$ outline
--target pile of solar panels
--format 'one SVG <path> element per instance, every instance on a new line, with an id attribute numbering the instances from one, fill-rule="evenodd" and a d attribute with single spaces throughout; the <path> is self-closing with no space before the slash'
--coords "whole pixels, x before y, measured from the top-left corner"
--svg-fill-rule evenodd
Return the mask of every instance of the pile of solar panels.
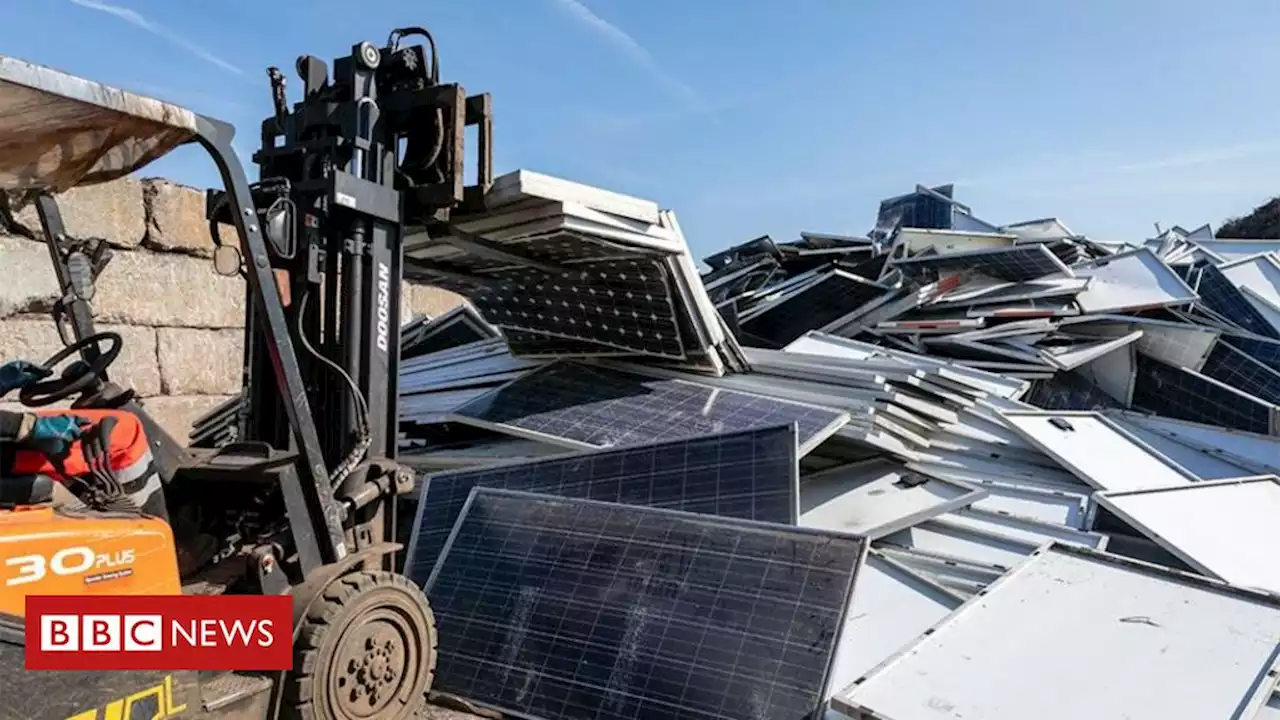
<path id="1" fill-rule="evenodd" d="M 466 296 L 485 320 L 501 330 L 516 356 L 631 356 L 717 373 L 746 367 L 735 342 L 706 294 L 674 213 L 651 202 L 522 170 L 498 178 L 485 198 L 486 211 L 456 217 L 446 232 L 420 233 L 405 240 L 405 276 L 429 282 Z"/>
<path id="2" fill-rule="evenodd" d="M 1280 565 L 1273 561 L 1280 534 L 1280 301 L 1275 242 L 1217 240 L 1176 228 L 1133 248 L 1092 242 L 1052 219 L 996 226 L 978 220 L 944 186 L 886 200 L 868 238 L 807 235 L 792 244 L 759 239 L 709 258 L 704 293 L 737 341 L 741 368 L 634 352 L 615 355 L 564 347 L 531 354 L 491 308 L 479 314 L 503 332 L 411 359 L 402 370 L 403 460 L 420 472 L 405 572 L 427 589 L 440 631 L 436 690 L 518 717 L 879 718 L 1280 717 Z"/>

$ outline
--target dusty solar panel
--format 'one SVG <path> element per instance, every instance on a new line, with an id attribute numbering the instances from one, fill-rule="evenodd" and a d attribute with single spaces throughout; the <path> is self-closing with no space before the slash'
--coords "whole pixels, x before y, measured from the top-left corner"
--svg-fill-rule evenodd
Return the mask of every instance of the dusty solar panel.
<path id="1" fill-rule="evenodd" d="M 1017 246 L 948 253 L 895 261 L 894 266 L 907 276 L 921 282 L 936 281 L 941 273 L 970 270 L 999 279 L 1014 282 L 1032 280 L 1056 273 L 1071 272 L 1044 244 L 1036 243 Z"/>
<path id="2" fill-rule="evenodd" d="M 821 328 L 856 310 L 872 300 L 892 291 L 888 288 L 840 271 L 834 271 L 826 278 L 804 289 L 771 308 L 741 324 L 741 329 L 758 338 L 768 341 L 772 347 L 780 348 L 795 340 L 811 328 Z"/>
<path id="3" fill-rule="evenodd" d="M 786 524 L 797 523 L 799 498 L 796 437 L 793 425 L 675 441 L 436 474 L 424 478 L 405 573 L 421 585 L 434 565 L 473 487 L 486 487 L 705 513 L 720 516 Z"/>
<path id="4" fill-rule="evenodd" d="M 551 274 L 535 269 L 510 269 L 492 273 L 495 283 L 477 289 L 471 288 L 466 293 L 487 321 L 501 328 L 527 331 L 574 340 L 583 340 L 632 352 L 682 359 L 685 354 L 664 264 L 655 260 L 615 260 L 586 263 L 575 266 L 571 273 Z"/>
<path id="5" fill-rule="evenodd" d="M 1087 378 L 1074 371 L 1059 371 L 1052 378 L 1032 381 L 1031 386 L 1021 401 L 1044 410 L 1090 410 L 1123 407 L 1120 403 Z"/>
<path id="6" fill-rule="evenodd" d="M 849 415 L 832 409 L 710 387 L 682 380 L 654 378 L 606 367 L 570 362 L 557 362 L 504 385 L 454 411 L 460 421 L 580 448 L 614 447 L 671 440 L 796 423 L 802 455 L 845 423 Z"/>
<path id="7" fill-rule="evenodd" d="M 1271 434 L 1276 427 L 1275 406 L 1253 397 L 1234 391 L 1231 387 L 1218 383 L 1190 370 L 1170 366 L 1139 355 L 1133 397 L 1134 407 L 1164 416 L 1263 434 Z"/>
<path id="8" fill-rule="evenodd" d="M 850 593 L 866 547 L 862 539 L 790 527 L 649 508 L 476 488 L 427 587 L 436 622 L 440 652 L 433 689 L 522 717 L 615 720 L 668 717 L 716 720 L 813 717 L 822 703 Z"/>

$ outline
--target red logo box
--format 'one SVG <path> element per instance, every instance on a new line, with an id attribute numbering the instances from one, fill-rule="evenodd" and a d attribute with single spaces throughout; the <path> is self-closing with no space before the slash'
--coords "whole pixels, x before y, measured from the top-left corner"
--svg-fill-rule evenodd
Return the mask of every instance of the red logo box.
<path id="1" fill-rule="evenodd" d="M 177 596 L 27 596 L 25 608 L 25 668 L 29 670 L 237 670 L 272 671 L 292 669 L 292 598 L 288 596 Z"/>

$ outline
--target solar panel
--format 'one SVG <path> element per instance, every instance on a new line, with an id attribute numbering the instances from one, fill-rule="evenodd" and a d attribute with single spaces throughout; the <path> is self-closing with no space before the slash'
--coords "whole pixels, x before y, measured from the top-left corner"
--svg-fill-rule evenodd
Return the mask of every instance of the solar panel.
<path id="1" fill-rule="evenodd" d="M 1280 403 L 1280 374 L 1242 352 L 1226 344 L 1218 343 L 1210 354 L 1200 372 L 1205 375 L 1270 403 Z"/>
<path id="2" fill-rule="evenodd" d="M 607 260 L 576 265 L 571 273 L 549 274 L 536 269 L 515 268 L 491 273 L 497 283 L 479 289 L 467 288 L 467 295 L 487 321 L 504 329 L 522 330 L 575 340 L 583 340 L 633 352 L 682 359 L 685 353 L 663 264 L 655 260 Z"/>
<path id="3" fill-rule="evenodd" d="M 905 275 L 923 283 L 935 281 L 942 273 L 966 270 L 972 270 L 995 278 L 1013 282 L 1027 281 L 1053 274 L 1067 271 L 1067 267 L 1041 242 L 1025 245 L 932 255 L 895 261 L 894 265 Z"/>
<path id="4" fill-rule="evenodd" d="M 818 283 L 809 286 L 762 313 L 741 324 L 741 328 L 755 337 L 768 341 L 773 349 L 780 349 L 801 336 L 810 329 L 823 327 L 856 310 L 872 300 L 893 290 L 858 277 L 835 270 Z"/>
<path id="5" fill-rule="evenodd" d="M 592 452 L 476 469 L 439 473 L 423 478 L 416 519 L 406 565 L 406 574 L 417 583 L 424 584 L 473 487 L 488 487 L 679 510 L 793 525 L 798 521 L 799 495 L 795 426 L 790 425 L 612 450 Z"/>
<path id="6" fill-rule="evenodd" d="M 683 380 L 655 378 L 595 365 L 563 361 L 548 365 L 473 400 L 454 412 L 459 421 L 579 448 L 618 447 L 796 423 L 802 455 L 848 420 L 847 414 L 832 409 L 711 387 Z"/>
<path id="7" fill-rule="evenodd" d="M 1229 344 L 1274 370 L 1280 373 L 1280 342 L 1270 340 L 1224 335 L 1222 339 Z"/>
<path id="8" fill-rule="evenodd" d="M 427 586 L 438 632 L 439 656 L 433 690 L 465 697 L 476 703 L 526 718 L 590 718 L 594 720 L 810 718 L 823 702 L 835 648 L 866 541 L 855 536 L 658 509 L 476 487 Z"/>
<path id="9" fill-rule="evenodd" d="M 1045 410 L 1090 410 L 1110 408 L 1121 408 L 1125 407 L 1087 378 L 1075 372 L 1059 372 L 1049 379 L 1033 381 L 1021 401 Z"/>
<path id="10" fill-rule="evenodd" d="M 1217 267 L 1207 264 L 1199 267 L 1198 279 L 1196 290 L 1205 306 L 1239 326 L 1265 337 L 1276 338 L 1276 331 L 1239 290 Z"/>
<path id="11" fill-rule="evenodd" d="M 1263 434 L 1270 434 L 1274 405 L 1233 391 L 1229 387 L 1216 383 L 1195 372 L 1167 365 L 1138 354 L 1133 401 L 1133 407 L 1164 416 Z"/>
<path id="12" fill-rule="evenodd" d="M 605 357 L 614 356 L 626 356 L 632 353 L 608 346 L 583 340 L 574 340 L 542 334 L 511 329 L 502 331 L 512 355 L 523 357 L 556 357 L 568 355 Z"/>

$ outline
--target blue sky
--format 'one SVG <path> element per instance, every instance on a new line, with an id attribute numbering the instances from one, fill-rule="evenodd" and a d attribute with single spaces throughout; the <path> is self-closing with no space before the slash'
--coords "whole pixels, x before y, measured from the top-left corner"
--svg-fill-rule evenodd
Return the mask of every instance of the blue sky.
<path id="1" fill-rule="evenodd" d="M 527 168 L 646 197 L 676 210 L 695 253 L 701 255 L 762 233 L 789 240 L 802 230 L 862 233 L 871 227 L 877 200 L 923 183 L 956 182 L 958 197 L 988 222 L 1004 223 L 1055 214 L 1076 231 L 1104 240 L 1138 240 L 1152 233 L 1154 222 L 1192 226 L 1243 213 L 1280 190 L 1279 3 L 1269 0 L 967 0 L 758 0 L 236 0 L 0 0 L 0 52 L 174 101 L 236 124 L 242 151 L 253 152 L 259 121 L 271 110 L 265 67 L 274 63 L 293 77 L 294 58 L 304 52 L 331 59 L 362 39 L 382 43 L 392 26 L 426 24 L 440 43 L 442 78 L 494 96 L 497 170 Z M 212 165 L 191 148 L 148 170 L 197 186 L 215 181 Z"/>

